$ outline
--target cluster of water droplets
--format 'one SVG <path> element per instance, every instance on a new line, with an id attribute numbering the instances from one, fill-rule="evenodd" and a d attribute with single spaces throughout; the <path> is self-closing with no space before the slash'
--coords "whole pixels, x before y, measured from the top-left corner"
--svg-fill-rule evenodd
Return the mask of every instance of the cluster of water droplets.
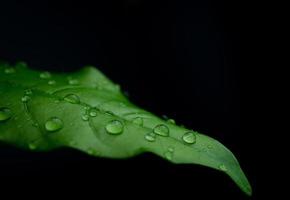
<path id="1" fill-rule="evenodd" d="M 170 137 L 170 129 L 167 125 L 175 125 L 176 123 L 174 119 L 169 119 L 168 117 L 164 116 L 166 123 L 156 125 L 150 132 L 146 133 L 144 137 L 146 141 L 151 142 L 155 142 L 158 137 Z M 82 103 L 78 95 L 74 94 L 68 94 L 63 97 L 63 100 L 71 104 L 79 104 L 83 106 L 84 112 L 80 118 L 84 121 L 88 121 L 92 117 L 96 117 L 100 111 L 100 109 Z M 124 131 L 124 122 L 117 119 L 113 119 L 108 121 L 105 127 L 106 132 L 111 135 L 121 135 Z M 57 132 L 64 128 L 64 123 L 59 117 L 53 116 L 55 117 L 51 117 L 45 121 L 44 128 L 47 132 Z M 197 137 L 197 133 L 193 131 L 187 131 L 180 138 L 184 144 L 188 145 L 192 145 L 196 143 Z M 0 107 L 0 123 L 7 121 L 12 117 L 12 111 L 7 107 Z M 39 78 L 46 80 L 48 85 L 55 85 L 56 81 L 52 79 L 52 76 L 50 72 L 44 71 L 39 74 Z M 173 159 L 175 149 L 170 145 L 163 154 L 166 159 L 171 160 Z M 26 103 L 31 100 L 32 90 L 25 90 L 25 92 L 21 99 L 22 103 Z M 144 126 L 144 119 L 141 117 L 135 117 L 130 121 L 134 124 L 138 126 Z M 69 85 L 79 85 L 79 80 L 71 77 L 67 77 L 67 81 Z M 16 72 L 16 68 L 8 66 L 4 70 L 4 74 L 13 74 Z M 225 164 L 220 164 L 218 167 L 220 170 L 225 172 L 228 170 Z M 38 147 L 33 143 L 29 143 L 29 147 L 32 151 Z M 94 148 L 90 147 L 88 150 L 88 154 L 94 154 L 96 153 Z M 115 116 L 113 112 L 107 111 L 104 113 L 111 116 Z M 23 65 L 24 68 L 27 65 L 24 63 L 19 63 L 19 66 Z M 32 125 L 35 127 L 40 127 L 36 122 Z M 212 150 L 213 146 L 212 145 L 208 145 L 207 148 Z M 120 91 L 120 87 L 117 84 L 116 89 Z M 75 145 L 76 141 L 72 141 L 71 145 Z M 125 106 L 123 105 L 120 104 L 120 106 Z"/>

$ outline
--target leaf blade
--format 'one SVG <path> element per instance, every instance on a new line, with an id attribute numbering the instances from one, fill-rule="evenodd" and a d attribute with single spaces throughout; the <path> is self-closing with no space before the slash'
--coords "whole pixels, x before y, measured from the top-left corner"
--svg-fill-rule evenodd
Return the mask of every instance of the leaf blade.
<path id="1" fill-rule="evenodd" d="M 231 152 L 219 142 L 207 136 L 194 132 L 196 141 L 189 145 L 181 138 L 190 130 L 167 122 L 144 110 L 130 103 L 122 93 L 118 85 L 114 84 L 99 71 L 92 67 L 87 67 L 77 72 L 60 74 L 56 73 L 40 72 L 19 66 L 14 68 L 8 65 L 0 64 L 0 93 L 2 97 L 0 101 L 0 108 L 10 108 L 14 115 L 8 121 L 0 122 L 0 140 L 18 147 L 38 151 L 46 151 L 64 146 L 78 149 L 92 155 L 113 158 L 127 158 L 145 152 L 151 152 L 164 158 L 174 163 L 193 163 L 213 168 L 225 172 L 246 194 L 251 195 L 251 187 L 237 160 Z M 105 127 L 113 120 L 118 120 L 124 127 L 123 133 L 117 136 L 109 134 Z M 45 123 L 53 117 L 61 120 L 63 126 L 58 132 L 50 132 L 45 129 Z M 169 137 L 165 137 L 154 133 L 154 128 L 161 125 L 168 127 Z M 79 100 L 75 103 L 66 100 L 67 95 L 75 95 Z M 142 124 L 135 124 L 133 119 L 142 118 Z M 90 116 L 90 109 L 95 109 L 96 114 Z M 13 73 L 6 73 L 10 67 Z M 151 139 L 147 139 L 150 133 Z"/>

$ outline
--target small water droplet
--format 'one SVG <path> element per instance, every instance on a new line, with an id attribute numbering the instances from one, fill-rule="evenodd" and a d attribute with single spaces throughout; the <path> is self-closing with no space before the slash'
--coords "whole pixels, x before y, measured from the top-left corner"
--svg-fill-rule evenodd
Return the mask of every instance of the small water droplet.
<path id="1" fill-rule="evenodd" d="M 126 104 L 125 104 L 122 102 L 118 104 L 120 105 L 118 106 L 123 107 L 127 107 Z"/>
<path id="2" fill-rule="evenodd" d="M 32 98 L 26 95 L 22 97 L 21 100 L 21 101 L 25 103 L 26 102 L 27 102 Z"/>
<path id="3" fill-rule="evenodd" d="M 209 149 L 212 149 L 214 147 L 211 145 L 207 145 L 208 150 Z"/>
<path id="4" fill-rule="evenodd" d="M 34 127 L 39 127 L 39 124 L 36 122 L 31 125 Z"/>
<path id="5" fill-rule="evenodd" d="M 15 68 L 11 67 L 7 67 L 9 68 L 5 68 L 4 73 L 8 74 L 12 74 L 16 72 Z"/>
<path id="6" fill-rule="evenodd" d="M 80 99 L 77 95 L 73 94 L 69 94 L 65 96 L 64 99 L 66 101 L 73 104 L 79 104 L 80 103 Z"/>
<path id="7" fill-rule="evenodd" d="M 44 79 L 48 79 L 51 78 L 51 73 L 47 71 L 40 73 L 39 77 L 40 75 L 40 78 Z"/>
<path id="8" fill-rule="evenodd" d="M 123 92 L 124 96 L 129 97 L 130 97 L 130 95 L 128 91 L 125 91 Z"/>
<path id="9" fill-rule="evenodd" d="M 169 119 L 167 115 L 162 115 L 162 118 L 166 120 L 168 120 Z"/>
<path id="10" fill-rule="evenodd" d="M 118 84 L 116 84 L 115 87 L 116 90 L 119 91 L 121 90 L 121 86 Z"/>
<path id="11" fill-rule="evenodd" d="M 80 82 L 76 79 L 71 79 L 68 81 L 70 85 L 78 85 L 79 83 Z"/>
<path id="12" fill-rule="evenodd" d="M 169 151 L 167 151 L 164 153 L 164 157 L 168 160 L 172 160 L 173 156 L 173 153 Z"/>
<path id="13" fill-rule="evenodd" d="M 106 131 L 110 134 L 117 135 L 122 133 L 124 128 L 124 127 L 121 121 L 117 120 L 113 120 L 109 122 L 106 126 Z"/>
<path id="14" fill-rule="evenodd" d="M 89 115 L 92 117 L 96 117 L 97 116 L 97 112 L 98 112 L 96 108 L 92 108 L 91 110 L 90 108 Z"/>
<path id="15" fill-rule="evenodd" d="M 105 111 L 105 114 L 112 116 L 114 115 L 114 113 L 110 111 Z"/>
<path id="16" fill-rule="evenodd" d="M 168 118 L 167 123 L 175 125 L 176 123 L 174 119 L 169 119 Z"/>
<path id="17" fill-rule="evenodd" d="M 83 108 L 87 111 L 90 110 L 90 106 L 87 105 Z"/>
<path id="18" fill-rule="evenodd" d="M 132 122 L 137 125 L 142 126 L 143 124 L 143 119 L 141 117 L 138 117 L 134 118 Z"/>
<path id="19" fill-rule="evenodd" d="M 168 147 L 168 151 L 173 153 L 174 151 L 174 147 L 170 147 L 172 146 Z"/>
<path id="20" fill-rule="evenodd" d="M 156 135 L 154 133 L 150 132 L 151 133 L 147 133 L 144 138 L 148 141 L 150 142 L 154 142 L 156 139 Z"/>
<path id="21" fill-rule="evenodd" d="M 166 125 L 160 124 L 161 125 L 157 125 L 153 130 L 154 133 L 158 135 L 166 137 L 169 136 L 169 129 Z"/>
<path id="22" fill-rule="evenodd" d="M 27 68 L 27 63 L 22 61 L 20 61 L 16 63 L 15 66 L 15 67 L 20 68 Z"/>
<path id="23" fill-rule="evenodd" d="M 89 119 L 89 115 L 88 114 L 84 114 L 83 116 L 82 114 L 82 120 L 84 121 L 88 121 Z"/>
<path id="24" fill-rule="evenodd" d="M 89 155 L 95 155 L 96 154 L 96 150 L 92 147 L 89 147 L 87 151 Z"/>
<path id="25" fill-rule="evenodd" d="M 0 122 L 5 121 L 11 118 L 12 117 L 12 113 L 10 109 L 5 107 L 1 107 L 3 108 L 0 108 Z"/>
<path id="26" fill-rule="evenodd" d="M 221 164 L 220 166 L 219 164 L 219 169 L 222 171 L 226 172 L 227 171 L 227 167 L 223 164 Z"/>
<path id="27" fill-rule="evenodd" d="M 56 81 L 54 80 L 49 80 L 48 83 L 50 85 L 55 85 L 56 83 Z"/>
<path id="28" fill-rule="evenodd" d="M 32 143 L 29 143 L 28 145 L 30 150 L 35 150 L 37 148 L 36 144 Z"/>
<path id="29" fill-rule="evenodd" d="M 31 89 L 28 89 L 24 91 L 25 95 L 32 95 L 33 93 Z"/>
<path id="30" fill-rule="evenodd" d="M 46 121 L 45 125 L 45 129 L 50 132 L 53 132 L 58 131 L 63 128 L 63 124 L 62 120 L 56 117 L 54 117 L 50 118 L 50 119 Z"/>
<path id="31" fill-rule="evenodd" d="M 192 131 L 186 133 L 182 136 L 182 140 L 186 143 L 189 144 L 194 144 L 196 141 L 196 133 Z"/>
<path id="32" fill-rule="evenodd" d="M 77 142 L 75 141 L 70 141 L 69 144 L 71 146 L 76 146 L 77 144 Z"/>

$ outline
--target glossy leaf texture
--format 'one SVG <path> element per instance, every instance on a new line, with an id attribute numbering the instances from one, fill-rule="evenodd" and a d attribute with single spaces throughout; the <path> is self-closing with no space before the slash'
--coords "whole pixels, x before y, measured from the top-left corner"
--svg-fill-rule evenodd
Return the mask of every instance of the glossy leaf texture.
<path id="1" fill-rule="evenodd" d="M 67 147 L 74 148 L 94 156 L 120 159 L 134 156 L 144 152 L 150 152 L 164 158 L 173 163 L 183 163 L 198 164 L 219 170 L 229 175 L 232 179 L 246 194 L 251 195 L 251 187 L 238 162 L 232 153 L 218 141 L 200 133 L 176 125 L 174 120 L 165 120 L 132 104 L 121 91 L 119 86 L 108 79 L 98 70 L 92 66 L 85 67 L 79 71 L 71 73 L 54 73 L 29 69 L 23 61 L 12 66 L 6 63 L 0 63 L 0 141 L 25 149 L 33 151 L 47 151 L 61 147 Z"/>

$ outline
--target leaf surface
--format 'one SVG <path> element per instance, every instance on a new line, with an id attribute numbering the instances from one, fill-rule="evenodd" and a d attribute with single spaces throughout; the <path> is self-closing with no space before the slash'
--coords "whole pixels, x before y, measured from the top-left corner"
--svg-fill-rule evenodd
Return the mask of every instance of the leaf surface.
<path id="1" fill-rule="evenodd" d="M 229 175 L 232 179 L 246 194 L 251 195 L 251 187 L 238 162 L 232 153 L 218 141 L 200 133 L 175 125 L 172 120 L 164 120 L 134 105 L 124 96 L 119 87 L 103 75 L 100 71 L 93 67 L 85 67 L 79 71 L 72 73 L 58 73 L 42 72 L 30 69 L 22 61 L 13 66 L 5 63 L 0 63 L 0 141 L 25 149 L 33 151 L 47 151 L 61 147 L 67 147 L 74 148 L 94 156 L 113 158 L 128 158 L 144 152 L 150 152 L 158 155 L 174 163 L 183 163 L 198 164 L 219 170 Z"/>

